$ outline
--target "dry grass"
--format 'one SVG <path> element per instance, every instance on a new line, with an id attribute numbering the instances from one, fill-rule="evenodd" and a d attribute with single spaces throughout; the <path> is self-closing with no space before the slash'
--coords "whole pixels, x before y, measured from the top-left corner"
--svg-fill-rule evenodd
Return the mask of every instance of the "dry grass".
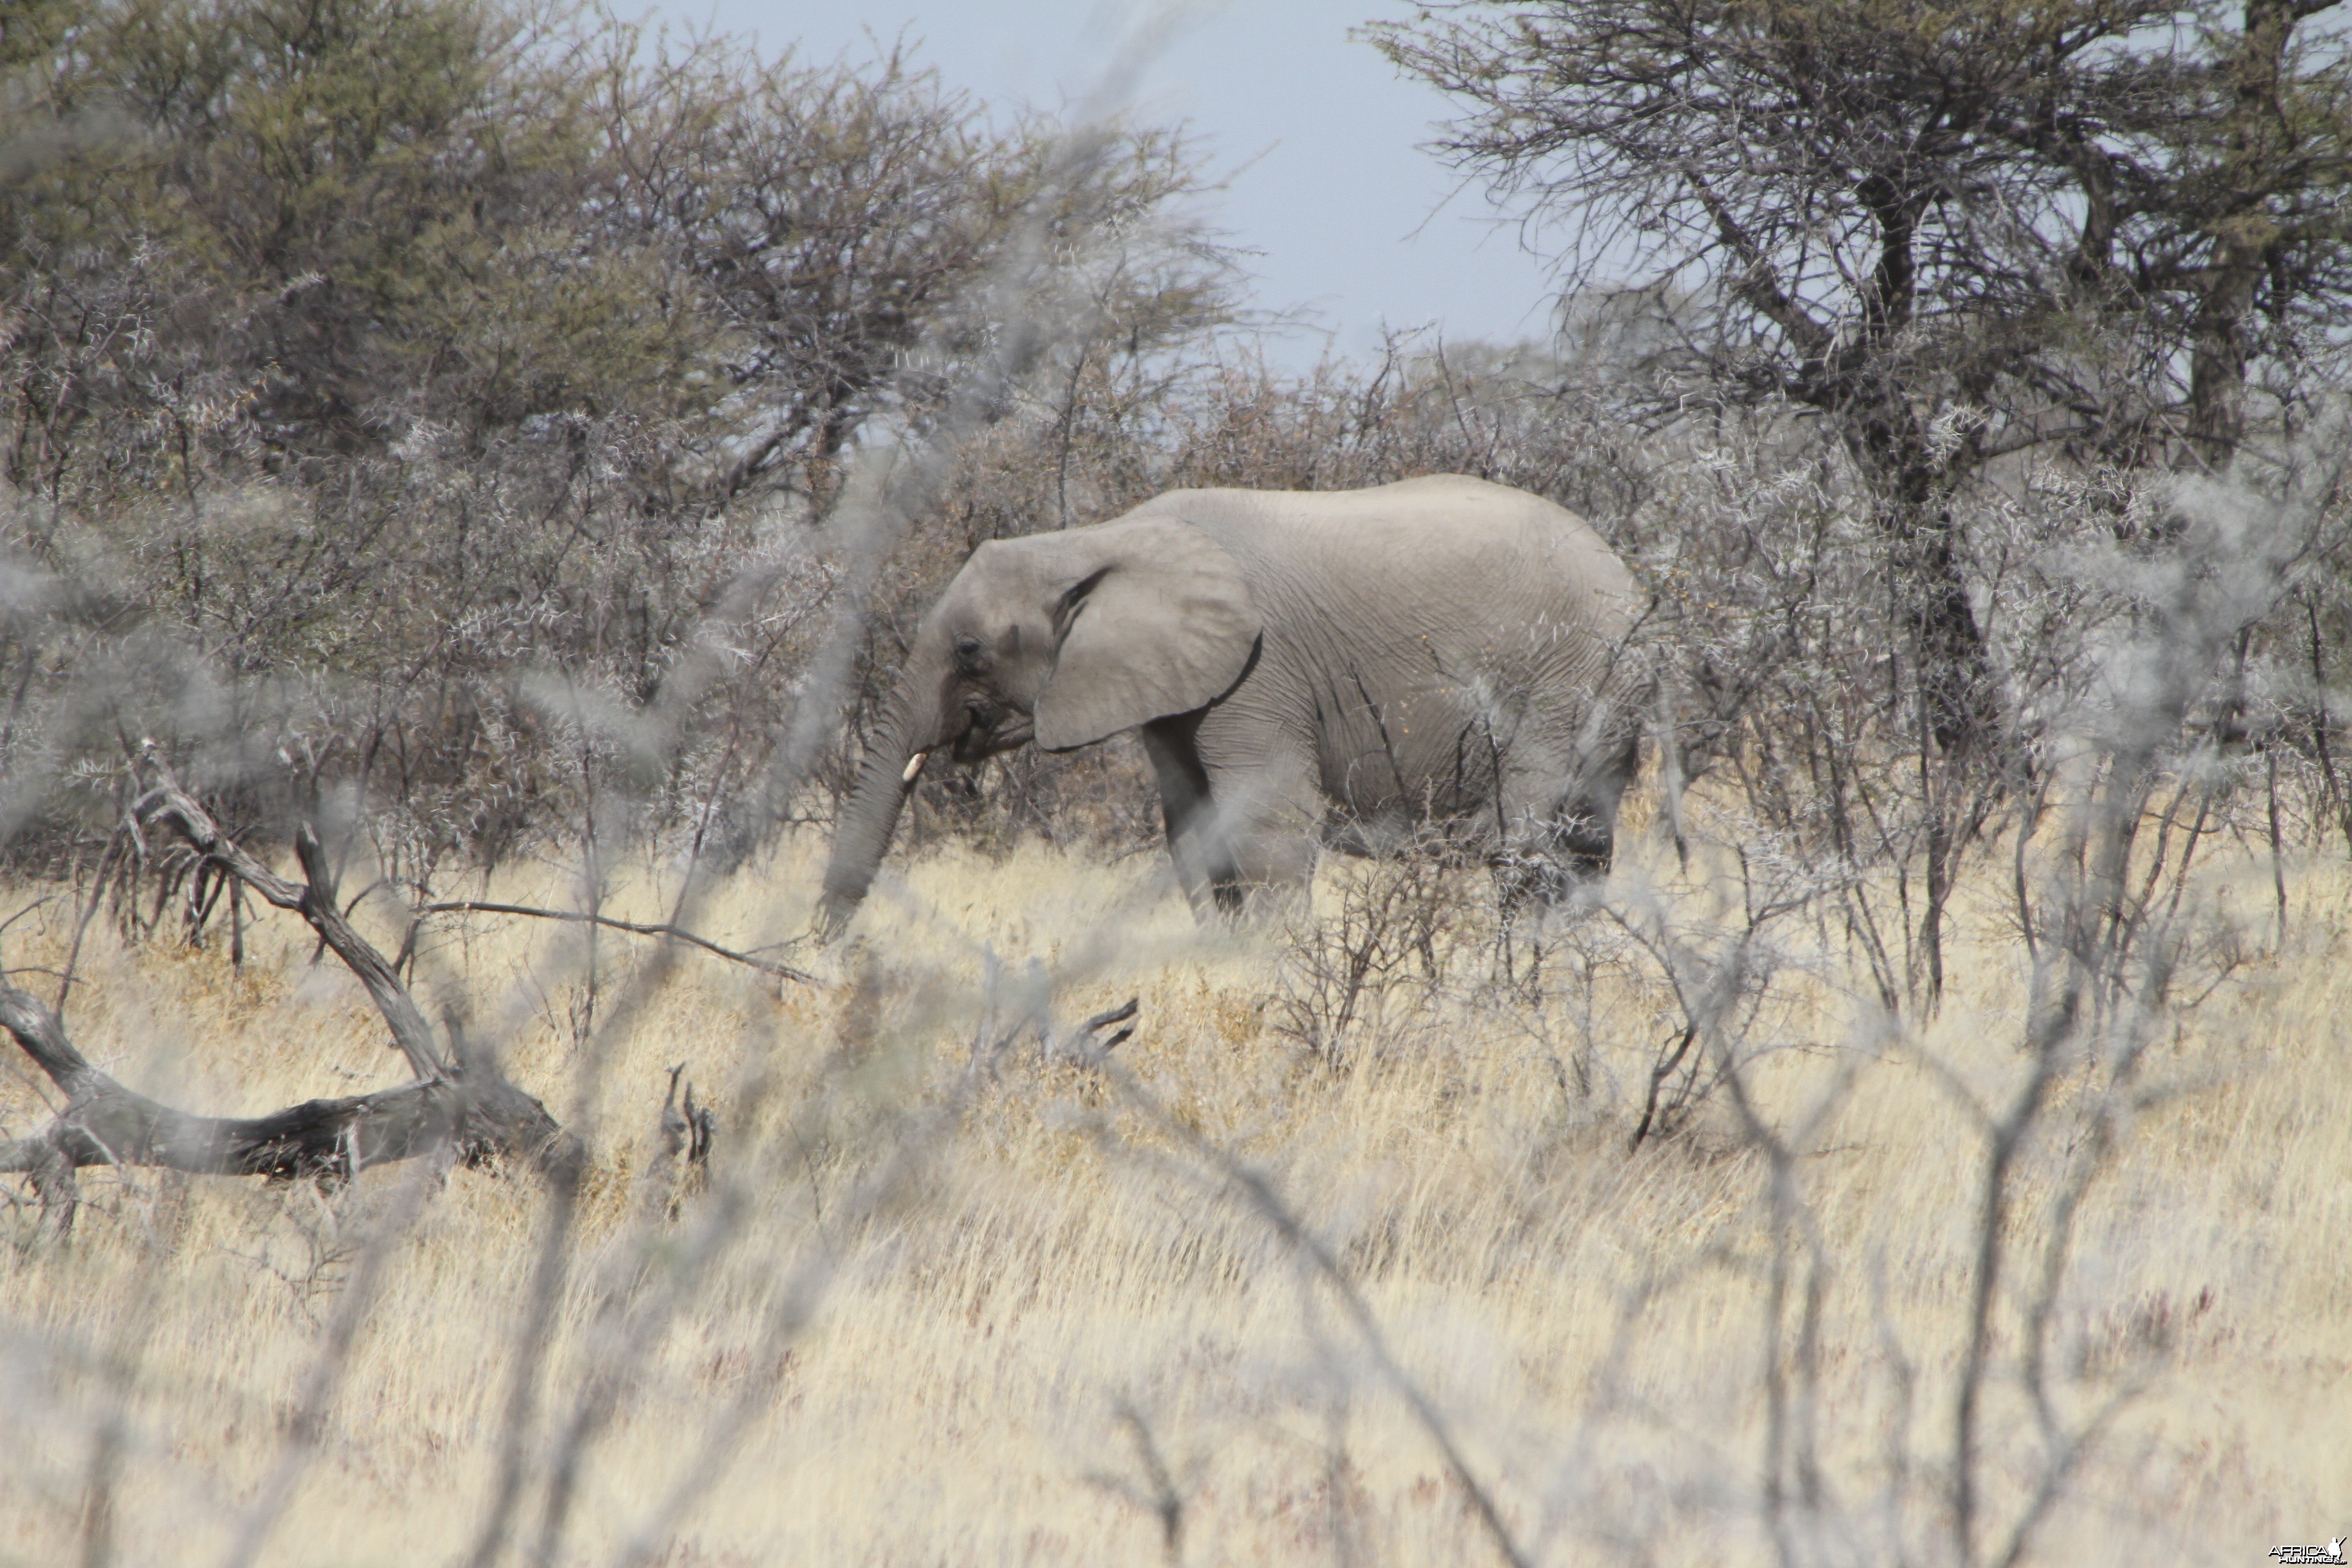
<path id="1" fill-rule="evenodd" d="M 510 1070 L 597 1149 L 527 1443 L 519 1562 L 539 1542 L 547 1456 L 598 1372 L 624 1373 L 556 1561 L 614 1561 L 682 1477 L 721 1462 L 651 1560 L 673 1563 L 1469 1563 L 1496 1560 L 1461 1488 L 1314 1269 L 1184 1142 L 1191 1129 L 1262 1172 L 1340 1261 L 1533 1561 L 1765 1561 L 1776 1552 L 1765 1510 L 1766 1346 L 1777 1258 L 1765 1161 L 1715 1119 L 1628 1154 L 1641 1082 L 1668 1022 L 1657 987 L 1603 974 L 1583 1034 L 1572 998 L 1535 1009 L 1465 985 L 1395 1010 L 1337 1063 L 1312 1059 L 1268 1025 L 1278 935 L 1202 936 L 1151 858 L 1100 866 L 1026 850 L 1004 863 L 933 853 L 866 917 L 865 955 L 825 989 L 784 988 L 695 955 L 653 982 L 644 943 L 601 945 L 599 1009 L 646 989 L 645 1005 L 608 1031 L 602 1081 L 583 1085 L 577 933 L 484 920 L 427 957 L 425 991 L 468 996 L 476 1027 L 509 1041 Z M 2259 1562 L 2270 1544 L 2336 1535 L 2352 1486 L 2352 1419 L 2341 1396 L 2352 1340 L 2351 877 L 2332 861 L 2296 877 L 2285 948 L 2180 1018 L 2142 1075 L 2154 1089 L 2085 1203 L 2053 1328 L 2063 1424 L 2129 1394 L 2028 1553 L 2064 1563 Z M 70 1245 L 37 1240 L 29 1210 L 0 1260 L 0 1392 L 19 1438 L 0 1489 L 0 1561 L 58 1563 L 105 1540 L 122 1563 L 218 1561 L 279 1458 L 361 1247 L 419 1173 L 394 1166 L 340 1192 L 92 1172 Z M 2018 1079 L 2021 964 L 2000 907 L 1960 910 L 1951 1000 L 1924 1032 L 1888 1035 L 1852 1001 L 1839 948 L 1795 952 L 1750 1033 L 1749 1084 L 1776 1126 L 1809 1126 L 1795 1167 L 1821 1259 L 1817 1398 L 1794 1412 L 1818 1433 L 1817 1497 L 1788 1544 L 1800 1561 L 1939 1560 L 1983 1143 L 1959 1086 L 1996 1100 Z M 531 1182 L 457 1170 L 394 1247 L 310 1465 L 265 1562 L 463 1562 L 493 1484 L 546 1204 Z M 67 1022 L 86 1051 L 128 1082 L 190 1109 L 244 1112 L 392 1080 L 398 1068 L 358 989 L 278 919 L 236 975 L 222 952 L 89 953 Z M 1053 1005 L 1064 1020 L 1139 992 L 1143 1027 L 1113 1058 L 1167 1108 L 1155 1118 L 1101 1075 L 1014 1047 L 950 1136 L 921 1131 L 963 1070 L 993 952 L 1004 1002 L 1033 954 L 1068 981 Z M 719 1111 L 718 1173 L 671 1221 L 648 1155 L 667 1066 L 683 1058 Z M 697 921 L 719 941 L 771 941 L 804 905 L 814 861 L 798 850 L 719 893 Z M 1988 1405 L 1993 1517 L 2012 1518 L 2043 1458 L 2032 1412 L 2006 1376 Z M 2013 1227 L 2025 1243 L 2088 1124 L 2063 1106 L 2032 1148 Z M 11 965 L 56 963 L 69 920 L 58 904 L 7 933 Z M 561 901 L 562 876 L 502 877 L 488 896 Z M 646 869 L 617 894 L 621 913 L 656 910 L 661 878 Z M 20 1070 L 4 1109 L 10 1132 L 42 1116 Z M 110 1513 L 92 1530 L 93 1476 L 112 1475 Z M 2020 1321 L 2010 1300 L 1995 1342 L 2013 1363 Z"/>

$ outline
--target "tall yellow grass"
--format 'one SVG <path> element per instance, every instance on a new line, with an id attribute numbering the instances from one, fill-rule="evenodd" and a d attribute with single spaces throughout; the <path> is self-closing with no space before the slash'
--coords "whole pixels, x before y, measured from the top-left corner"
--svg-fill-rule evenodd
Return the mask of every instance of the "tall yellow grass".
<path id="1" fill-rule="evenodd" d="M 446 931 L 420 972 L 596 1152 L 526 1435 L 513 1562 L 540 1542 L 551 1454 L 599 1371 L 623 1374 L 554 1561 L 614 1562 L 650 1529 L 651 1561 L 671 1563 L 1482 1563 L 1496 1557 L 1465 1494 L 1332 1288 L 1187 1140 L 1193 1132 L 1259 1172 L 1337 1260 L 1532 1560 L 1936 1562 L 1947 1550 L 1951 1429 L 1985 1145 L 1968 1095 L 1996 1104 L 2021 1079 L 2021 962 L 1997 901 L 1958 910 L 1948 1002 L 1923 1026 L 1875 1023 L 1834 942 L 1801 959 L 1756 1026 L 1750 1084 L 1777 1126 L 1804 1129 L 1795 1172 L 1812 1241 L 1788 1280 L 1820 1291 L 1817 1399 L 1789 1415 L 1817 1434 L 1819 1465 L 1779 1542 L 1767 1507 L 1768 1342 L 1792 1372 L 1793 1298 L 1777 1307 L 1769 1163 L 1717 1119 L 1630 1152 L 1631 1108 L 1666 1022 L 1660 994 L 1629 984 L 1595 992 L 1587 1093 L 1561 1068 L 1573 1021 L 1472 996 L 1441 998 L 1334 1064 L 1312 1060 L 1268 1026 L 1280 932 L 1200 933 L 1154 859 L 1100 864 L 1030 848 L 1003 862 L 934 852 L 877 898 L 856 956 L 801 988 L 684 953 L 655 982 L 647 943 L 609 934 L 598 943 L 599 1011 L 644 999 L 586 1047 L 579 932 L 486 917 Z M 2352 1525 L 2352 876 L 2332 861 L 2294 875 L 2285 945 L 2172 1024 L 2143 1076 L 2150 1089 L 2079 1218 L 2053 1335 L 2061 1431 L 2109 1416 L 2027 1552 L 2052 1563 L 2261 1562 L 2272 1543 L 2326 1541 Z M 0 1260 L 0 1391 L 16 1439 L 0 1478 L 0 1561 L 218 1562 L 282 1456 L 361 1248 L 421 1176 L 388 1166 L 342 1191 L 92 1171 L 71 1242 L 41 1239 L 26 1208 Z M 398 1237 L 267 1562 L 409 1564 L 464 1562 L 493 1486 L 547 1205 L 531 1180 L 455 1170 Z M 237 974 L 223 952 L 124 951 L 93 935 L 67 1021 L 79 1045 L 123 1081 L 187 1109 L 243 1113 L 394 1080 L 398 1064 L 358 988 L 290 921 L 272 919 Z M 1059 1020 L 1139 994 L 1140 1030 L 1113 1058 L 1162 1109 L 1024 1038 L 981 1079 L 963 1077 L 992 967 L 1002 1033 L 1034 959 L 1064 977 Z M 803 847 L 719 890 L 695 917 L 708 935 L 750 946 L 793 927 L 815 878 Z M 1995 1539 L 2047 1473 L 2044 1428 L 2007 1372 L 1990 1389 L 1987 1454 Z M 681 1059 L 719 1118 L 710 1190 L 676 1193 L 651 1156 L 667 1068 Z M 2086 1131 L 2063 1107 L 2028 1152 L 2012 1255 L 2033 1259 L 2046 1195 Z M 6 934 L 11 966 L 57 965 L 70 931 L 62 902 Z M 508 872 L 488 897 L 564 901 L 563 872 Z M 17 1134 L 47 1114 L 21 1061 L 0 1114 Z M 619 913 L 661 910 L 666 878 L 642 866 L 616 889 Z M 2019 1353 L 2018 1277 L 1995 1323 L 2002 1367 Z M 973 1083 L 952 1131 L 923 1118 Z M 1619 875 L 1674 878 L 1637 853 Z"/>

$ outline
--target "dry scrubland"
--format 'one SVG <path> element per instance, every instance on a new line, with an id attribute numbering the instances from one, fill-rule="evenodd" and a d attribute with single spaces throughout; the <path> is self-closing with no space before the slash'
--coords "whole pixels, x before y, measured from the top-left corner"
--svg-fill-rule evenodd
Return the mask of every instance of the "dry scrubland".
<path id="1" fill-rule="evenodd" d="M 465 877 L 561 845 L 693 841 L 740 875 L 691 910 L 693 928 L 748 946 L 805 926 L 819 847 L 772 836 L 838 797 L 938 588 L 981 542 L 1110 517 L 1167 489 L 1340 489 L 1446 472 L 1510 482 L 1588 515 L 1641 579 L 1660 773 L 1695 797 L 1690 866 L 1637 830 L 1600 908 L 1498 946 L 1479 879 L 1451 903 L 1425 866 L 1327 868 L 1316 922 L 1199 933 L 1157 855 L 979 857 L 1024 836 L 1134 845 L 1151 816 L 1131 748 L 919 784 L 908 868 L 814 986 L 547 923 L 438 916 L 415 979 L 593 1151 L 580 1205 L 536 1176 L 388 1166 L 337 1189 L 89 1171 L 69 1238 L 24 1190 L 0 1215 L 0 1563 L 1921 1563 L 2240 1562 L 2352 1530 L 2347 998 L 2352 946 L 2345 650 L 2352 647 L 2342 393 L 2352 315 L 2352 37 L 2325 3 L 1684 5 L 1662 0 L 1431 10 L 1365 36 L 1456 105 L 1437 146 L 1559 265 L 1559 337 L 1545 350 L 1392 338 L 1378 363 L 1276 374 L 1208 198 L 1225 176 L 1173 132 L 985 106 L 904 51 L 800 69 L 718 37 L 675 44 L 569 0 L 16 0 L 0 21 L 0 842 L 7 980 L 54 997 L 79 910 L 26 879 L 78 868 L 157 912 L 139 952 L 92 922 L 65 1022 L 107 1070 L 184 1109 L 255 1112 L 399 1079 L 380 1019 L 294 918 L 265 917 L 246 965 L 174 944 L 192 872 L 148 795 L 166 763 L 218 823 L 260 845 L 350 829 L 347 888 L 569 904 L 566 867 Z M 717 1112 L 717 1157 L 688 1181 L 654 1158 L 666 1069 L 683 1059 Z M 1107 1065 L 1045 1051 L 1029 1020 L 1046 994 L 1059 1026 L 1139 994 L 1140 1026 Z M 1654 1067 L 1696 1017 L 1680 1091 L 1736 1068 L 1687 1119 L 1636 1143 Z M 683 872 L 645 856 L 607 868 L 615 913 L 663 913 Z M 2051 798 L 2084 802 L 2071 876 L 2052 826 L 2013 863 L 2001 832 Z M 2033 1106 L 1997 1226 L 1979 1223 L 2005 1106 Z M 44 1086 L 9 1052 L 0 1131 L 40 1128 Z M 1372 985 L 1342 1005 L 1369 910 L 1387 923 Z"/>
<path id="2" fill-rule="evenodd" d="M 1620 973 L 1580 992 L 1560 955 L 1540 1009 L 1487 985 L 1401 986 L 1334 1063 L 1280 1033 L 1285 936 L 1198 934 L 1157 858 L 1099 864 L 1030 848 L 1003 863 L 932 851 L 866 915 L 864 958 L 803 989 L 688 955 L 611 1032 L 601 1085 L 583 1079 L 577 938 L 542 925 L 482 921 L 420 967 L 511 1042 L 510 1069 L 597 1151 L 530 1426 L 516 1541 L 539 1540 L 551 1457 L 600 1371 L 622 1373 L 558 1560 L 615 1561 L 668 1499 L 686 1506 L 649 1560 L 676 1564 L 1495 1561 L 1465 1494 L 1331 1287 L 1188 1138 L 1195 1132 L 1259 1171 L 1332 1251 L 1530 1557 L 1538 1561 L 1766 1561 L 1767 1336 L 1777 1289 L 1768 1162 L 1732 1136 L 1718 1098 L 1684 1134 L 1627 1152 L 1649 1062 L 1673 1019 L 1656 988 Z M 2083 1208 L 2051 1338 L 2060 1421 L 2071 1431 L 2125 1394 L 2027 1553 L 2046 1562 L 2261 1562 L 2269 1545 L 2341 1534 L 2352 1486 L 2352 875 L 2332 856 L 2290 870 L 2287 943 L 2179 1018 L 2140 1074 L 2152 1091 Z M 27 1207 L 5 1252 L 0 1372 L 16 1439 L 0 1496 L 0 1559 L 64 1563 L 88 1544 L 92 1475 L 112 1476 L 106 1538 L 122 1563 L 215 1562 L 280 1460 L 365 1242 L 419 1187 L 421 1167 L 387 1167 L 343 1191 L 92 1172 L 70 1245 L 37 1241 Z M 1791 1327 L 1781 1335 L 1785 1429 L 1815 1433 L 1819 1509 L 1786 1514 L 1801 1561 L 1938 1560 L 1984 1140 L 1963 1093 L 1999 1101 L 2021 1078 L 2021 958 L 2001 907 L 1960 910 L 1948 1005 L 1924 1030 L 1874 1026 L 1836 945 L 1794 950 L 1748 1035 L 1750 1092 L 1802 1148 L 1795 1171 L 1823 1268 L 1787 1272 L 1782 1324 L 1818 1290 L 1817 1399 Z M 405 1564 L 463 1561 L 494 1482 L 546 1203 L 532 1181 L 454 1171 L 393 1248 L 310 1464 L 263 1561 Z M 67 1020 L 89 1055 L 128 1082 L 189 1108 L 246 1112 L 393 1080 L 397 1065 L 358 988 L 285 917 L 263 926 L 241 976 L 223 952 L 89 952 Z M 923 1117 L 952 1098 L 980 1025 L 994 953 L 1000 1026 L 1034 955 L 1063 977 L 1061 1020 L 1139 993 L 1141 1028 L 1115 1056 L 1132 1083 L 1012 1047 L 950 1136 Z M 647 1169 L 666 1067 L 682 1058 L 719 1110 L 716 1174 L 665 1218 L 667 1179 Z M 748 945 L 793 929 L 814 883 L 814 844 L 719 892 L 698 923 Z M 2007 1374 L 1990 1386 L 1986 1447 L 1994 1542 L 2045 1471 L 2035 1416 Z M 2073 1082 L 2025 1159 L 2017 1257 L 2036 1258 L 2047 1193 L 2091 1134 Z M 1654 889 L 1698 913 L 1724 890 L 1645 839 L 1619 868 L 1612 898 Z M 6 933 L 11 967 L 57 963 L 71 924 L 60 902 Z M 2269 860 L 2213 856 L 2208 890 L 2268 910 Z M 627 997 L 648 952 L 605 942 L 599 1005 Z M 501 874 L 491 897 L 562 899 L 563 874 Z M 42 1119 L 21 1064 L 6 1092 L 9 1132 Z M 2013 1363 L 2023 1281 L 2006 1292 L 1994 1350 Z M 639 867 L 621 910 L 656 910 L 660 878 Z M 1328 911 L 1347 879 L 1384 873 L 1328 865 L 1317 894 Z"/>

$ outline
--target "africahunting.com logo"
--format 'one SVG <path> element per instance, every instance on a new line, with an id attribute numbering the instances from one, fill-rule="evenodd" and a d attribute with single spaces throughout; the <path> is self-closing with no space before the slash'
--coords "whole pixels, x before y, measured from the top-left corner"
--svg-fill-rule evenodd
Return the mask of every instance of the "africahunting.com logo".
<path id="1" fill-rule="evenodd" d="M 2345 1564 L 2345 1537 L 2336 1537 L 2326 1545 L 2277 1545 L 2270 1549 L 2269 1556 L 2284 1564 Z"/>

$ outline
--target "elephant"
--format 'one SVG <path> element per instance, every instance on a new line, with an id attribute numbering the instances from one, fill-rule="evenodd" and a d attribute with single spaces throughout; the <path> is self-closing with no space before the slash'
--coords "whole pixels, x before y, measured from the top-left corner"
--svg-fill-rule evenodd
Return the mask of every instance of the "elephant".
<path id="1" fill-rule="evenodd" d="M 1265 889 L 1304 886 L 1319 847 L 1378 854 L 1431 823 L 1509 869 L 1520 890 L 1550 900 L 1608 872 L 1619 799 L 1636 766 L 1641 681 L 1625 645 L 1640 603 L 1632 574 L 1586 521 L 1537 495 L 1469 477 L 1434 476 L 1343 492 L 1175 489 L 1098 525 L 981 543 L 919 625 L 908 658 L 839 813 L 814 927 L 824 940 L 838 935 L 865 896 L 927 755 L 943 747 L 967 765 L 1027 743 L 1060 752 L 1138 730 L 1160 794 L 1167 841 L 1182 889 L 1204 921 L 1244 909 Z"/>

